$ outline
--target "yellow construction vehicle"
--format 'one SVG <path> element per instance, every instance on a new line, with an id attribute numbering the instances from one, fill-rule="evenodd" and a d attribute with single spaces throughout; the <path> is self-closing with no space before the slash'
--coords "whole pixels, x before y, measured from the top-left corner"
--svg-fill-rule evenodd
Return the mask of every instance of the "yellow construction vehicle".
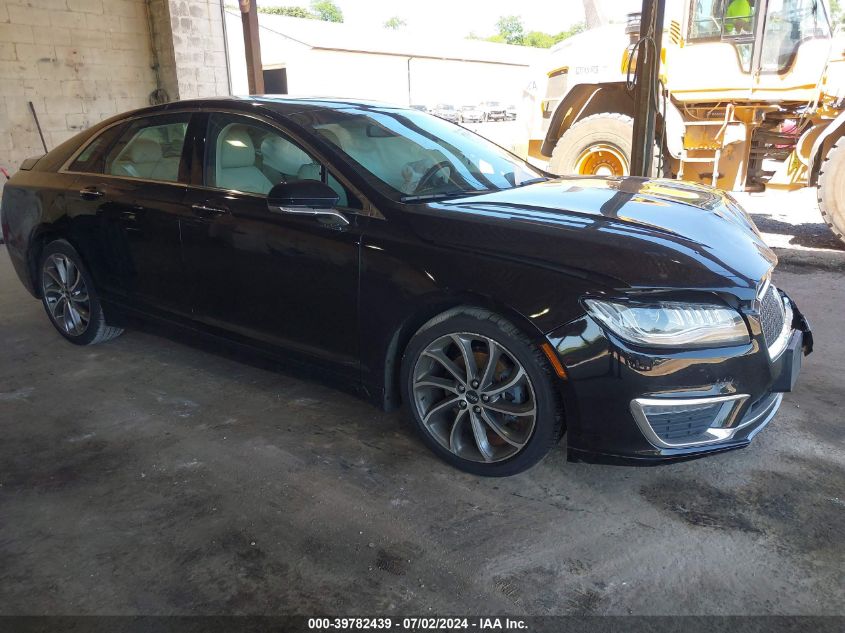
<path id="1" fill-rule="evenodd" d="M 842 240 L 845 233 L 845 36 L 832 30 L 827 0 L 667 0 L 659 72 L 662 96 L 658 114 L 655 170 L 663 176 L 710 184 L 726 190 L 761 190 L 767 187 L 794 188 L 817 185 L 819 206 L 826 222 Z M 557 174 L 624 175 L 629 171 L 634 104 L 631 81 L 640 39 L 653 43 L 655 38 L 639 32 L 638 14 L 631 14 L 627 25 L 609 25 L 581 33 L 552 49 L 542 68 L 536 68 L 526 91 L 521 118 L 527 123 L 527 146 L 521 148 L 528 156 L 548 162 L 548 169 Z"/>

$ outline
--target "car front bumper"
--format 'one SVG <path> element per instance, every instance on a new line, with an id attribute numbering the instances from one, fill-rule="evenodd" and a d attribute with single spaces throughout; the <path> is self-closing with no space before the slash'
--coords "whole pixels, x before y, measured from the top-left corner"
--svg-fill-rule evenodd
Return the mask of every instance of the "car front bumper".
<path id="1" fill-rule="evenodd" d="M 749 343 L 725 348 L 657 352 L 633 347 L 607 332 L 588 314 L 550 333 L 549 337 L 568 376 L 561 386 L 565 404 L 569 456 L 572 460 L 648 464 L 691 458 L 746 446 L 776 415 L 784 393 L 792 389 L 800 369 L 802 356 L 812 351 L 812 335 L 809 325 L 794 303 L 783 295 L 792 309 L 790 322 L 784 325 L 784 335 L 788 337 L 787 345 L 774 358 L 770 357 L 759 322 L 750 317 L 751 339 Z"/>

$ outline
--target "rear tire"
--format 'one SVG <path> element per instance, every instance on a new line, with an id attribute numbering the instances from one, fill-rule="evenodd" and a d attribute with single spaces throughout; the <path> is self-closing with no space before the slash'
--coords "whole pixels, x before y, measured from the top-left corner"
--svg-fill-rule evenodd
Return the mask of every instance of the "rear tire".
<path id="1" fill-rule="evenodd" d="M 88 345 L 95 344 L 115 338 L 124 331 L 120 328 L 109 326 L 106 322 L 99 299 L 91 277 L 78 253 L 71 244 L 64 240 L 56 240 L 46 245 L 41 255 L 38 270 L 42 303 L 52 324 L 63 337 L 76 345 Z"/>
<path id="2" fill-rule="evenodd" d="M 633 117 L 618 113 L 601 113 L 588 116 L 571 126 L 556 143 L 549 165 L 550 172 L 560 175 L 587 175 L 620 177 L 629 175 L 632 151 Z M 652 177 L 657 176 L 659 149 L 655 147 L 655 159 L 652 166 Z"/>
<path id="3" fill-rule="evenodd" d="M 818 182 L 817 197 L 821 214 L 833 233 L 845 243 L 845 137 L 841 137 L 832 147 L 822 163 Z"/>
<path id="4" fill-rule="evenodd" d="M 556 379 L 545 355 L 523 332 L 501 316 L 479 308 L 456 308 L 434 318 L 421 327 L 406 347 L 402 363 L 402 385 L 403 397 L 415 426 L 426 445 L 443 460 L 463 471 L 482 476 L 509 476 L 526 470 L 541 460 L 563 435 L 563 407 Z"/>

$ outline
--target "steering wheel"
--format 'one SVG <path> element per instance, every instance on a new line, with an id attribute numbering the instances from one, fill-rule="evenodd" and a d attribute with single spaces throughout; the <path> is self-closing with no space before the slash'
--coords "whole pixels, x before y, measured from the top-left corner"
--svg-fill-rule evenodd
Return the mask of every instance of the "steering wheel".
<path id="1" fill-rule="evenodd" d="M 429 183 L 440 170 L 447 168 L 451 171 L 453 167 L 452 163 L 448 161 L 440 161 L 431 167 L 424 173 L 415 189 L 415 193 L 419 193 L 425 190 Z"/>

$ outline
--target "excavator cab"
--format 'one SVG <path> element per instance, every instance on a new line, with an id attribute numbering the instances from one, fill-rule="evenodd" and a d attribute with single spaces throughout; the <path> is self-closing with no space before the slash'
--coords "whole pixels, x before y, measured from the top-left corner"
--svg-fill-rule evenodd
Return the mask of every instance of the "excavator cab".
<path id="1" fill-rule="evenodd" d="M 676 100 L 698 102 L 729 100 L 736 101 L 781 101 L 786 93 L 792 101 L 811 101 L 815 98 L 829 56 L 832 33 L 828 11 L 823 0 L 690 0 L 686 7 L 684 38 L 678 38 L 670 54 L 672 68 L 670 88 Z"/>
<path id="2" fill-rule="evenodd" d="M 820 212 L 837 236 L 845 241 L 845 35 L 832 32 L 828 0 L 667 0 L 661 49 L 660 78 L 665 95 L 657 121 L 652 175 L 681 179 L 734 191 L 757 191 L 817 186 Z M 555 47 L 536 82 L 540 90 L 527 90 L 528 155 L 536 159 L 548 158 L 548 169 L 554 173 L 617 177 L 629 173 L 635 108 L 629 84 L 630 75 L 647 34 L 641 35 L 640 14 L 631 14 L 624 29 L 612 24 L 577 35 Z"/>

